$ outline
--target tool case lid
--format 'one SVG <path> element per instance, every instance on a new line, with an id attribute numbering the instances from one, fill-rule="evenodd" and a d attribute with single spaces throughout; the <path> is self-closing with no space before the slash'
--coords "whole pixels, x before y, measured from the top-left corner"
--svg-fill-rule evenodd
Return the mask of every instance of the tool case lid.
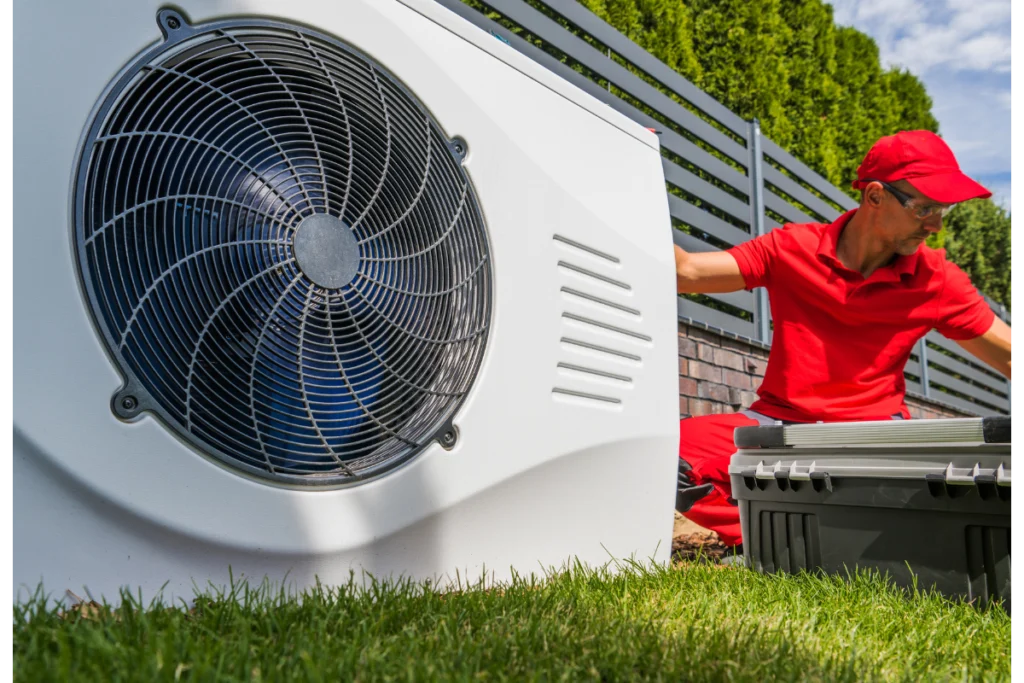
<path id="1" fill-rule="evenodd" d="M 863 422 L 848 422 L 754 426 L 737 428 L 734 433 L 734 444 L 741 449 L 803 447 L 835 447 L 890 446 L 912 444 L 1010 444 L 1010 416 L 998 417 L 907 420 L 894 420 Z"/>
<path id="2" fill-rule="evenodd" d="M 740 451 L 732 456 L 728 470 L 730 475 L 770 480 L 810 481 L 833 478 L 937 480 L 949 484 L 988 484 L 1006 487 L 1011 486 L 1011 464 L 1008 452 L 984 454 L 942 449 L 933 453 L 880 452 L 833 451 L 807 454 L 796 449 L 784 452 L 780 450 Z"/>

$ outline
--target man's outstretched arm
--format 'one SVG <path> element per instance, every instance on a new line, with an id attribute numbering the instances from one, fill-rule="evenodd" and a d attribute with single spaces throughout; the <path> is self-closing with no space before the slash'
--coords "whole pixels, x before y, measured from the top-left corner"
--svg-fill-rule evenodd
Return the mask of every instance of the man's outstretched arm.
<path id="1" fill-rule="evenodd" d="M 1004 375 L 1009 379 L 1011 372 L 1011 328 L 997 316 L 988 331 L 980 336 L 972 339 L 956 341 L 961 347 Z"/>
<path id="2" fill-rule="evenodd" d="M 710 252 L 687 252 L 675 244 L 675 255 L 678 293 L 725 293 L 744 289 L 746 285 L 736 260 L 732 255 L 724 251 Z"/>

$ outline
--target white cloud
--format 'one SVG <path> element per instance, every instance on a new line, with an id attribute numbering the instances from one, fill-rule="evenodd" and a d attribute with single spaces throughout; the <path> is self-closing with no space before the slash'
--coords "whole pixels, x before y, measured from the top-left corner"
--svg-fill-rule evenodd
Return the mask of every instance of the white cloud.
<path id="1" fill-rule="evenodd" d="M 835 0 L 833 4 L 835 21 L 840 25 L 853 25 L 877 39 L 883 63 L 907 68 L 916 73 L 940 66 L 956 71 L 991 70 L 1010 72 L 1010 0 L 942 0 L 924 3 L 918 0 Z"/>

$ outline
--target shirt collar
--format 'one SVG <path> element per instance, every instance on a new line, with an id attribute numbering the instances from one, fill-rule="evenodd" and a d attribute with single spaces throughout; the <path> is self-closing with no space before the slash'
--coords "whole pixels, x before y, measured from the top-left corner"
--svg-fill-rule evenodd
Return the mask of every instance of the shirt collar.
<path id="1" fill-rule="evenodd" d="M 837 255 L 837 245 L 842 231 L 856 212 L 855 208 L 841 215 L 832 223 L 826 226 L 822 234 L 817 251 L 817 257 L 834 268 L 848 273 L 859 274 L 843 265 Z M 876 269 L 867 280 L 872 281 L 893 281 L 906 280 L 915 273 L 920 248 L 909 256 L 897 255 L 893 262 L 888 265 Z"/>

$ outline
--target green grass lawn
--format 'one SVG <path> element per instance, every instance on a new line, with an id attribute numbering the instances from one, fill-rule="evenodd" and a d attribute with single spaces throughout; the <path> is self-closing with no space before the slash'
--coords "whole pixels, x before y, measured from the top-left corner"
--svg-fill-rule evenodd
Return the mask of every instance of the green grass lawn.
<path id="1" fill-rule="evenodd" d="M 771 575 L 701 562 L 648 570 L 634 566 L 618 575 L 575 567 L 543 579 L 519 579 L 498 589 L 471 589 L 443 594 L 422 585 L 378 584 L 363 593 L 350 586 L 312 591 L 297 600 L 265 587 L 201 596 L 193 609 L 144 607 L 137 597 L 93 615 L 75 612 L 62 616 L 38 597 L 15 608 L 14 665 L 15 681 L 195 681 L 586 680 L 623 681 L 641 679 L 674 681 L 765 680 L 1008 680 L 1010 671 L 1010 618 L 999 608 L 982 611 L 932 595 L 904 593 L 867 574 L 848 579 Z"/>

